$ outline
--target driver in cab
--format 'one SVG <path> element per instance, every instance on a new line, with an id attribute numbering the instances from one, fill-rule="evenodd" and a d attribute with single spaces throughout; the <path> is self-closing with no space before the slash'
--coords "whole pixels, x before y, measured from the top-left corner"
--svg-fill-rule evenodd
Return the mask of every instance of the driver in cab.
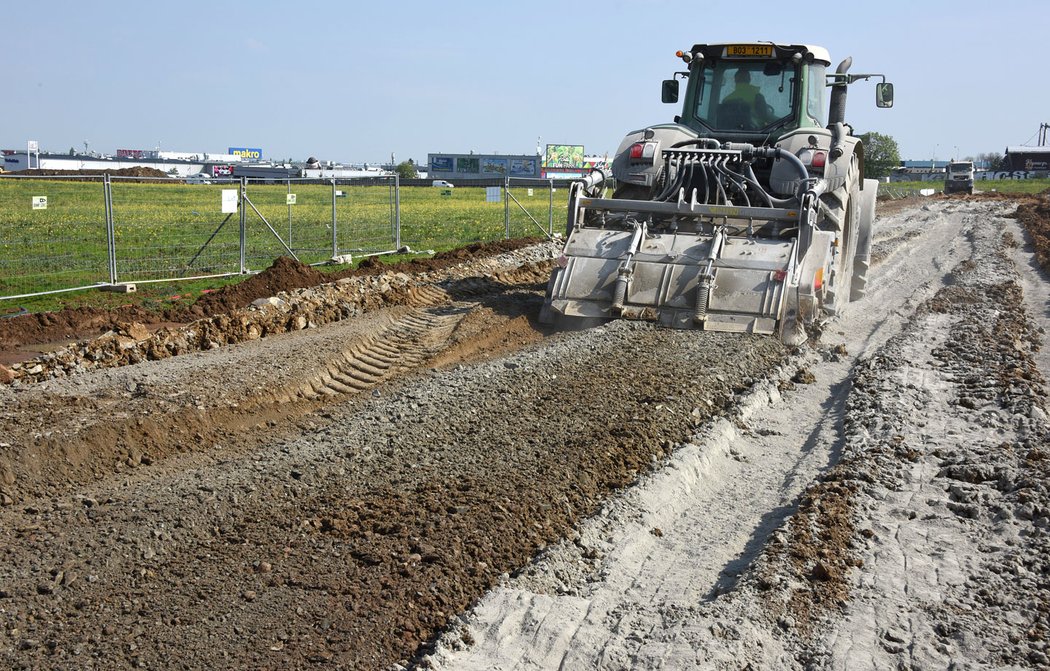
<path id="1" fill-rule="evenodd" d="M 723 104 L 735 104 L 744 106 L 750 113 L 754 127 L 760 128 L 768 124 L 771 119 L 770 109 L 758 87 L 750 83 L 750 73 L 745 68 L 739 68 L 734 75 L 735 89 L 723 100 Z"/>

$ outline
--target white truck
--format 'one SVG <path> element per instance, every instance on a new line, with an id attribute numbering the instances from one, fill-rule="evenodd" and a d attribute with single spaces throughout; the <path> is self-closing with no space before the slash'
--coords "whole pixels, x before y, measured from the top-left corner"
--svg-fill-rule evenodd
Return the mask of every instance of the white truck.
<path id="1" fill-rule="evenodd" d="M 944 194 L 951 194 L 957 192 L 965 192 L 972 195 L 974 191 L 974 164 L 970 161 L 950 161 L 946 168 L 946 172 Z"/>

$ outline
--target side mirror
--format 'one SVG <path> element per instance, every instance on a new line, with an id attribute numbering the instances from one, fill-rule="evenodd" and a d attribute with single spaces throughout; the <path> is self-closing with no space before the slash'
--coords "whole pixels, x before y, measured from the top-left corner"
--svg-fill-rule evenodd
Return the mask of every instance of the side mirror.
<path id="1" fill-rule="evenodd" d="M 664 80 L 662 83 L 662 90 L 661 99 L 663 103 L 674 103 L 678 102 L 679 96 L 679 82 L 675 78 L 670 80 Z"/>
<path id="2" fill-rule="evenodd" d="M 891 108 L 893 105 L 893 84 L 886 82 L 876 84 L 876 105 L 880 108 Z"/>

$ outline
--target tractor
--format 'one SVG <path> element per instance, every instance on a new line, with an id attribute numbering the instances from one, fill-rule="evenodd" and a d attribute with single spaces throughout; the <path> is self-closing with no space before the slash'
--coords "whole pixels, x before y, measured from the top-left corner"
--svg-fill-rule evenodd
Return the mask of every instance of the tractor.
<path id="1" fill-rule="evenodd" d="M 565 323 L 622 318 L 655 321 L 670 327 L 777 335 L 792 344 L 805 340 L 807 325 L 865 295 L 878 182 L 864 175 L 864 147 L 845 120 L 847 90 L 854 82 L 876 78 L 876 106 L 892 107 L 894 87 L 880 74 L 848 74 L 852 59 L 847 58 L 831 73 L 829 52 L 822 47 L 755 42 L 695 46 L 676 55 L 687 67 L 662 83 L 662 101 L 682 104 L 672 123 L 656 124 L 627 134 L 611 162 L 611 175 L 599 168 L 571 185 L 564 248 L 550 277 L 540 321 Z"/>

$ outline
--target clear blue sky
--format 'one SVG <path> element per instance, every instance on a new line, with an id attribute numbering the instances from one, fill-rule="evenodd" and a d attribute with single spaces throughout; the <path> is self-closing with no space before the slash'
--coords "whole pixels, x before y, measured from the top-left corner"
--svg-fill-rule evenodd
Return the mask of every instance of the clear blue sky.
<path id="1" fill-rule="evenodd" d="M 412 158 L 424 162 L 428 152 L 534 153 L 537 143 L 585 144 L 588 153 L 613 153 L 625 132 L 670 119 L 677 111 L 659 102 L 660 81 L 682 66 L 673 53 L 697 43 L 756 39 L 827 46 L 835 62 L 852 55 L 854 72 L 884 72 L 895 85 L 895 108 L 875 109 L 873 82 L 852 87 L 846 116 L 858 133 L 872 130 L 894 136 L 905 159 L 974 155 L 1035 141 L 1040 122 L 1050 122 L 1050 80 L 1047 75 L 1050 4 L 1043 0 L 801 3 L 795 19 L 788 3 L 660 0 L 473 2 L 404 0 L 386 3 L 306 2 L 91 2 L 38 0 L 4 3 L 1 148 L 24 148 L 26 139 L 39 140 L 42 149 L 64 151 L 88 141 L 92 149 L 109 153 L 122 148 L 220 152 L 231 146 L 261 147 L 267 157 L 367 162 Z"/>

